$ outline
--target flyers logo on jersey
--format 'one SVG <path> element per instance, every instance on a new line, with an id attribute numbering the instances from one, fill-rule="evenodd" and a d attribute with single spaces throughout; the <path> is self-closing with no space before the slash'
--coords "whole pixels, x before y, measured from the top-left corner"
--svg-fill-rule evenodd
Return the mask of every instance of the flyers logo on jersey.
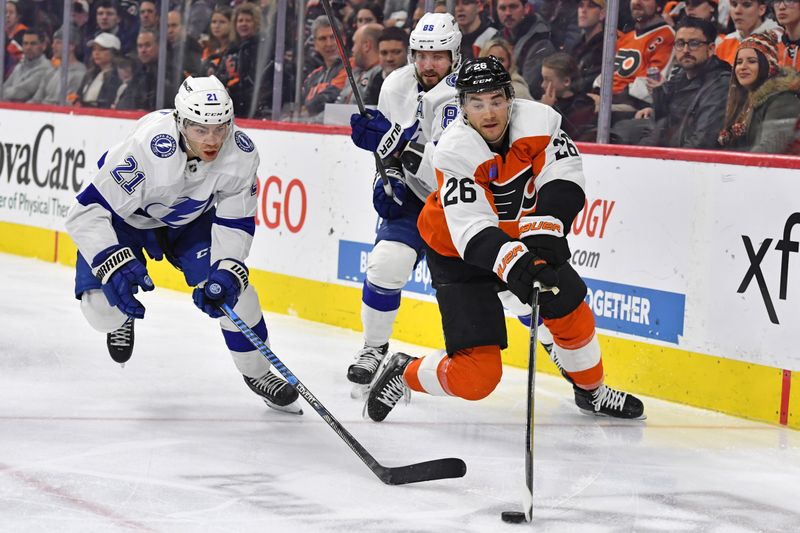
<path id="1" fill-rule="evenodd" d="M 499 221 L 513 221 L 518 220 L 522 212 L 530 211 L 533 207 L 536 199 L 535 188 L 531 186 L 529 193 L 528 185 L 532 183 L 534 177 L 532 167 L 528 166 L 515 176 L 506 182 L 500 183 L 496 181 L 492 181 L 488 184 L 493 195 Z"/>
<path id="2" fill-rule="evenodd" d="M 615 68 L 618 74 L 622 77 L 629 77 L 636 73 L 642 63 L 641 52 L 636 49 L 619 49 L 615 57 Z"/>

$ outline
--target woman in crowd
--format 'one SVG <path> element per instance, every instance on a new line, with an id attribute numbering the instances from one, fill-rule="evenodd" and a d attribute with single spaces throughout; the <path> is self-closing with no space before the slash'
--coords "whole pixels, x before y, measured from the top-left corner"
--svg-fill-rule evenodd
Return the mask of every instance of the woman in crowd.
<path id="1" fill-rule="evenodd" d="M 799 154 L 797 136 L 797 126 L 800 119 L 800 74 L 791 69 L 781 69 L 778 64 L 777 47 L 778 38 L 772 31 L 762 34 L 753 34 L 742 41 L 735 57 L 734 74 L 731 79 L 728 97 L 724 127 L 718 138 L 719 144 L 726 149 L 777 154 Z"/>
<path id="2" fill-rule="evenodd" d="M 101 33 L 88 43 L 91 48 L 91 64 L 84 77 L 78 90 L 75 105 L 86 107 L 110 108 L 116 100 L 117 90 L 122 82 L 118 76 L 115 66 L 115 62 L 121 46 L 120 40 L 115 35 L 108 33 Z"/>
<path id="3" fill-rule="evenodd" d="M 512 60 L 512 46 L 507 40 L 500 38 L 495 38 L 486 43 L 480 52 L 479 57 L 487 57 L 492 55 L 499 59 L 503 66 L 511 74 L 512 86 L 515 93 L 515 97 L 529 100 L 533 100 L 527 83 L 518 71 Z"/>
<path id="4" fill-rule="evenodd" d="M 359 9 L 356 13 L 356 28 L 372 23 L 383 25 L 384 16 L 382 7 L 375 3 L 368 2 Z"/>
<path id="5" fill-rule="evenodd" d="M 573 80 L 579 79 L 579 70 L 576 62 L 568 53 L 558 52 L 544 59 L 541 67 L 543 80 L 542 84 L 543 94 L 540 102 L 551 106 L 562 115 L 561 129 L 569 135 L 572 139 L 592 141 L 596 138 L 596 126 L 595 101 L 586 94 L 573 91 L 572 86 Z"/>
<path id="6" fill-rule="evenodd" d="M 779 27 L 775 21 L 767 17 L 768 5 L 767 0 L 730 0 L 730 17 L 734 24 L 735 30 L 724 37 L 716 46 L 716 55 L 721 59 L 733 65 L 739 44 L 744 39 L 752 34 L 768 31 L 780 31 Z"/>
<path id="7" fill-rule="evenodd" d="M 232 9 L 226 6 L 217 6 L 213 12 L 210 21 L 210 35 L 201 55 L 201 59 L 202 65 L 200 71 L 202 75 L 209 76 L 213 74 L 218 70 L 221 59 L 225 54 L 234 38 L 234 32 L 232 20 Z"/>
<path id="8" fill-rule="evenodd" d="M 21 23 L 17 0 L 9 0 L 6 4 L 5 37 L 5 63 L 3 80 L 5 80 L 22 57 L 22 37 L 24 33 L 28 28 L 25 24 Z"/>

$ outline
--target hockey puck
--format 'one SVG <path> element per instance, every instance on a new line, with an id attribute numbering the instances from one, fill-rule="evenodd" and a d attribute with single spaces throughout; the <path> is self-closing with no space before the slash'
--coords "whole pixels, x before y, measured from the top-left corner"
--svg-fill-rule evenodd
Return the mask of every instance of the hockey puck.
<path id="1" fill-rule="evenodd" d="M 501 517 L 504 522 L 511 523 L 521 523 L 526 522 L 526 516 L 524 512 L 514 511 L 505 511 L 501 513 Z"/>

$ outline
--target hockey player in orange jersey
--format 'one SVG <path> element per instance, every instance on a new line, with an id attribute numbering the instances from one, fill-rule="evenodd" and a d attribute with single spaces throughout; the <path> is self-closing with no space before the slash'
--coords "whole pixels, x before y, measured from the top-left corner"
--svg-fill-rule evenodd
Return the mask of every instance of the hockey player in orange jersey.
<path id="1" fill-rule="evenodd" d="M 575 388 L 577 405 L 585 412 L 623 418 L 644 418 L 643 404 L 635 397 L 604 385 L 603 366 L 592 313 L 584 299 L 588 288 L 569 262 L 570 252 L 566 237 L 573 219 L 584 205 L 584 180 L 581 158 L 572 141 L 560 128 L 561 117 L 550 106 L 514 99 L 510 76 L 496 57 L 472 59 L 460 68 L 457 85 L 462 117 L 444 131 L 433 159 L 439 190 L 429 196 L 418 221 L 442 318 L 447 353 L 419 358 L 396 352 L 374 383 L 366 404 L 370 419 L 381 422 L 408 390 L 443 396 L 456 396 L 470 400 L 480 400 L 492 392 L 502 376 L 501 351 L 507 344 L 503 306 L 513 308 L 529 301 L 534 281 L 559 288 L 559 294 L 540 294 L 541 317 L 554 338 L 556 361 Z"/>

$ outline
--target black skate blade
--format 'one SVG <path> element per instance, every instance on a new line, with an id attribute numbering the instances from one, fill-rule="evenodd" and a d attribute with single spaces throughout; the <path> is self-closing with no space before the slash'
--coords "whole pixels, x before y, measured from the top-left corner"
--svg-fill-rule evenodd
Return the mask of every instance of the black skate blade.
<path id="1" fill-rule="evenodd" d="M 264 398 L 262 399 L 266 405 L 275 410 L 281 412 L 294 415 L 303 415 L 303 411 L 300 407 L 297 401 L 295 401 L 285 406 L 280 406 Z"/>
<path id="2" fill-rule="evenodd" d="M 381 481 L 389 485 L 400 485 L 421 482 L 443 479 L 462 478 L 466 473 L 466 465 L 463 460 L 456 458 L 445 458 L 399 467 L 379 467 L 377 474 Z"/>
<path id="3" fill-rule="evenodd" d="M 644 413 L 638 417 L 630 417 L 632 418 L 614 416 L 604 413 L 591 410 L 584 409 L 579 407 L 579 411 L 583 414 L 589 416 L 593 416 L 609 418 L 616 420 L 627 421 L 642 421 L 647 419 L 647 415 Z"/>

